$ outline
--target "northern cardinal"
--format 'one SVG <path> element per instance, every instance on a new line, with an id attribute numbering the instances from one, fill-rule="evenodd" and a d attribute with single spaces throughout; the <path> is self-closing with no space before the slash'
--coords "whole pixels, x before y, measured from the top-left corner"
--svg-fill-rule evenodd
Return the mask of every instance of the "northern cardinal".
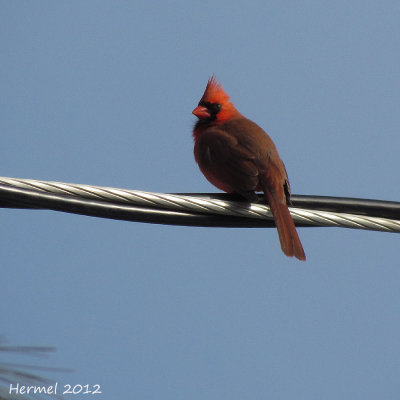
<path id="1" fill-rule="evenodd" d="M 262 128 L 239 113 L 222 87 L 213 75 L 209 80 L 204 93 L 198 105 L 192 112 L 198 119 L 193 129 L 194 145 L 194 155 L 200 169 L 211 184 L 228 193 L 238 193 L 250 201 L 257 201 L 256 191 L 263 191 L 266 199 L 271 209 L 278 232 L 282 250 L 285 255 L 305 261 L 306 257 L 288 208 L 290 201 L 290 188 L 287 173 L 284 165 L 272 140 Z"/>

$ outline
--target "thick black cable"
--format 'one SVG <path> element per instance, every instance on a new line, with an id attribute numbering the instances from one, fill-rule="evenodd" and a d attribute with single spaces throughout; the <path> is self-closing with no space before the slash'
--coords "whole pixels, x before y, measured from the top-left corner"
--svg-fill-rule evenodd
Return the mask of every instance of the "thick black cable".
<path id="1" fill-rule="evenodd" d="M 206 210 L 200 211 L 169 209 L 171 207 L 159 202 L 151 206 L 131 205 L 127 204 L 126 199 L 119 201 L 115 196 L 113 201 L 105 199 L 89 199 L 71 195 L 19 188 L 5 184 L 0 184 L 0 207 L 9 208 L 47 209 L 97 217 L 141 222 L 176 225 L 222 227 L 269 227 L 274 226 L 272 219 L 257 219 L 231 215 L 217 215 Z M 356 215 L 400 220 L 400 203 L 387 201 L 317 196 L 292 195 L 292 205 L 299 209 L 346 213 Z M 238 203 L 245 207 L 247 203 L 239 196 L 230 194 L 191 193 L 179 195 L 212 201 L 221 200 L 230 204 Z M 295 222 L 297 226 L 326 226 L 326 224 L 316 221 L 303 220 Z M 265 202 L 260 194 L 260 203 Z"/>

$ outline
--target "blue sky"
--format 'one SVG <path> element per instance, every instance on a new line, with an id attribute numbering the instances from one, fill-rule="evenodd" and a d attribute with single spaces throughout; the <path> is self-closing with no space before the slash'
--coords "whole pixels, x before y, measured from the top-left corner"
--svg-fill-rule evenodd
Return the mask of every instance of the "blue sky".
<path id="1" fill-rule="evenodd" d="M 200 98 L 210 74 L 215 73 L 239 110 L 268 131 L 286 164 L 293 193 L 399 200 L 400 92 L 400 7 L 398 1 L 280 1 L 228 2 L 147 1 L 2 2 L 0 44 L 2 49 L 0 127 L 1 176 L 50 180 L 164 192 L 217 192 L 203 177 L 194 162 L 191 130 L 195 119 L 190 113 Z M 307 264 L 283 256 L 275 229 L 223 229 L 176 227 L 112 221 L 45 211 L 2 210 L 0 228 L 3 290 L 0 294 L 2 329 L 10 344 L 55 346 L 58 351 L 45 360 L 11 356 L 13 362 L 73 368 L 75 372 L 48 374 L 62 384 L 101 384 L 104 399 L 318 399 L 396 399 L 400 390 L 400 289 L 399 237 L 395 234 L 328 228 L 304 228 L 298 230 L 308 257 Z"/>

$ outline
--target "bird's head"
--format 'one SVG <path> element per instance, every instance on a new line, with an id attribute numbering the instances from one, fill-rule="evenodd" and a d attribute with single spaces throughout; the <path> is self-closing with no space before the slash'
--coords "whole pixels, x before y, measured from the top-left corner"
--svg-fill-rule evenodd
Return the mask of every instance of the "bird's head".
<path id="1" fill-rule="evenodd" d="M 239 114 L 225 91 L 220 83 L 218 83 L 214 75 L 208 80 L 208 82 L 204 93 L 196 108 L 192 112 L 199 120 L 199 122 L 210 123 L 216 123 L 216 124 L 225 122 Z"/>

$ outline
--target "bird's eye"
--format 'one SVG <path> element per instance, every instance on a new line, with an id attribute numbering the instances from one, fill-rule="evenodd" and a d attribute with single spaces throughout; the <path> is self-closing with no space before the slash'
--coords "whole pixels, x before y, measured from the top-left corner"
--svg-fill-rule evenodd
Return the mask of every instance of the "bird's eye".
<path id="1" fill-rule="evenodd" d="M 221 104 L 217 103 L 212 103 L 210 106 L 210 110 L 211 110 L 213 114 L 217 114 L 221 109 Z"/>

